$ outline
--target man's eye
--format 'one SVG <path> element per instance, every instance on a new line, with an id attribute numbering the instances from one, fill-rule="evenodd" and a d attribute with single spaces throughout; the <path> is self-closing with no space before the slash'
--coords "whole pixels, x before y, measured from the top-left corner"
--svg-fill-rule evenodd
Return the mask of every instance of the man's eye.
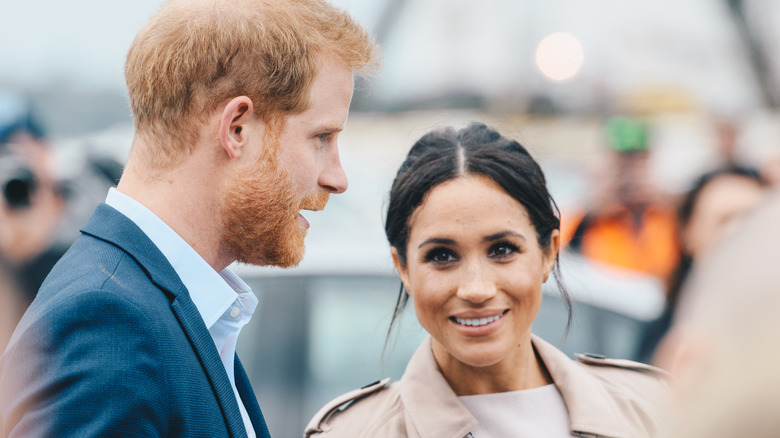
<path id="1" fill-rule="evenodd" d="M 317 137 L 319 141 L 323 143 L 327 143 L 328 142 L 330 138 L 330 134 L 319 134 Z"/>

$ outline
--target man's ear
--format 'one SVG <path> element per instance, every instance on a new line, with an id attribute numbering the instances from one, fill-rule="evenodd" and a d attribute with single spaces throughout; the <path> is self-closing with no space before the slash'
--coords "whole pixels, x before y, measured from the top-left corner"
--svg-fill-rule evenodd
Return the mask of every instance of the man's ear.
<path id="1" fill-rule="evenodd" d="M 252 100 L 246 96 L 239 96 L 229 101 L 224 108 L 220 121 L 219 136 L 221 144 L 230 158 L 236 158 L 240 157 L 244 150 L 248 139 L 248 123 L 254 116 L 254 110 Z"/>
<path id="2" fill-rule="evenodd" d="M 397 248 L 391 246 L 391 253 L 394 264 L 403 284 L 407 294 L 409 293 L 408 280 L 408 271 L 405 265 L 401 263 L 400 257 Z"/>

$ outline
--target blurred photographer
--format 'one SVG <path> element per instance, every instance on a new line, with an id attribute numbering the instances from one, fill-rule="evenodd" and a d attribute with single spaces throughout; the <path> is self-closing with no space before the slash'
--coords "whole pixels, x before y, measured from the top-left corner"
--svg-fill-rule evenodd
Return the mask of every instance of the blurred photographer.
<path id="1" fill-rule="evenodd" d="M 50 148 L 39 125 L 34 118 L 28 101 L 18 94 L 0 90 L 0 281 L 0 353 L 4 350 L 6 343 L 18 320 L 34 297 L 45 276 L 65 250 L 57 242 L 57 233 L 65 211 L 65 201 L 59 184 L 52 175 Z"/>

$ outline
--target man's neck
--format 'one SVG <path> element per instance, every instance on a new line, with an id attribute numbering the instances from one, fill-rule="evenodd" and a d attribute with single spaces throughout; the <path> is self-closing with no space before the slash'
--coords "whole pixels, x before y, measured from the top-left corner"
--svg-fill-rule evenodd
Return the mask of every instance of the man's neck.
<path id="1" fill-rule="evenodd" d="M 223 179 L 219 177 L 219 166 L 205 166 L 197 156 L 191 156 L 176 168 L 166 171 L 161 177 L 149 178 L 145 175 L 139 175 L 136 170 L 143 166 L 128 166 L 116 189 L 139 202 L 155 214 L 181 237 L 213 268 L 219 272 L 233 262 L 222 244 L 221 202 L 219 198 L 220 191 L 214 185 Z"/>

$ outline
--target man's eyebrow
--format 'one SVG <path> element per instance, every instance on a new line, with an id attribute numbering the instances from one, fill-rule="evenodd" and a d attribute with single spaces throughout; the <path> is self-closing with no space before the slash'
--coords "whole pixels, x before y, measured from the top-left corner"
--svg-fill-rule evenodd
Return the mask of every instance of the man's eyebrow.
<path id="1" fill-rule="evenodd" d="M 483 237 L 483 242 L 489 242 L 502 239 L 508 236 L 513 236 L 521 239 L 525 241 L 526 237 L 519 233 L 512 231 L 506 230 L 508 231 L 504 231 L 496 233 Z"/>
<path id="2" fill-rule="evenodd" d="M 444 238 L 432 238 L 424 241 L 418 246 L 418 249 L 426 245 L 433 244 L 437 244 L 453 246 L 457 246 L 456 242 L 452 239 Z"/>
<path id="3" fill-rule="evenodd" d="M 314 129 L 318 132 L 320 132 L 337 133 L 343 131 L 344 127 L 343 126 L 336 123 L 323 123 L 322 125 L 318 125 L 316 129 Z"/>

